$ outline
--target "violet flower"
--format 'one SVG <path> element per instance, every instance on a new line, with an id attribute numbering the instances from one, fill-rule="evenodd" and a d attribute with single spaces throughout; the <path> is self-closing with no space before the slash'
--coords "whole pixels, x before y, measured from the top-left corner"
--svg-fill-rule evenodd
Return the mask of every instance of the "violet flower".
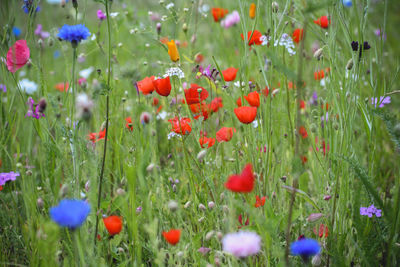
<path id="1" fill-rule="evenodd" d="M 100 21 L 102 21 L 106 19 L 106 14 L 103 13 L 101 9 L 100 8 L 97 12 L 97 16 Z"/>
<path id="2" fill-rule="evenodd" d="M 379 98 L 379 100 L 378 102 L 378 98 L 371 98 L 372 106 L 373 104 L 376 109 L 377 105 L 378 104 L 379 104 L 379 108 L 383 108 L 384 106 L 385 105 L 391 103 L 391 99 L 390 96 L 383 97 L 383 96 Z"/>
<path id="3" fill-rule="evenodd" d="M 43 99 L 41 99 L 37 105 L 35 105 L 35 101 L 30 97 L 29 96 L 27 104 L 28 106 L 28 110 L 25 116 L 26 117 L 32 117 L 38 119 L 42 118 L 40 117 L 45 117 L 45 115 L 43 113 L 45 109 L 47 104 L 45 100 Z"/>
<path id="4" fill-rule="evenodd" d="M 382 210 L 375 208 L 376 207 L 372 204 L 371 206 L 367 207 L 360 207 L 360 215 L 364 216 L 368 216 L 370 219 L 374 214 L 377 217 L 381 217 L 382 215 Z"/>

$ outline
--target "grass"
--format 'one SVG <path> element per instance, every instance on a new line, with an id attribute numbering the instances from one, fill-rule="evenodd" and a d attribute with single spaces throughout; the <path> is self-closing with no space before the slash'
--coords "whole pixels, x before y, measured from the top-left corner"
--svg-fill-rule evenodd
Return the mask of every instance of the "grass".
<path id="1" fill-rule="evenodd" d="M 338 1 L 278 1 L 278 12 L 274 12 L 272 0 L 254 1 L 257 6 L 256 19 L 249 19 L 249 1 L 172 1 L 175 5 L 169 9 L 158 1 L 78 1 L 77 16 L 71 2 L 62 7 L 35 0 L 33 5 L 41 5 L 41 12 L 25 14 L 21 9 L 22 1 L 4 1 L 1 8 L 0 55 L 5 58 L 8 50 L 18 39 L 26 39 L 30 50 L 30 63 L 13 74 L 2 63 L 0 83 L 7 87 L 7 92 L 1 92 L 0 131 L 0 172 L 20 172 L 18 180 L 5 183 L 0 193 L 0 265 L 9 266 L 114 266 L 204 266 L 208 264 L 226 266 L 301 266 L 305 264 L 300 257 L 290 255 L 289 245 L 301 235 L 318 240 L 322 247 L 320 258 L 322 266 L 397 266 L 399 262 L 399 209 L 400 191 L 398 159 L 400 150 L 398 78 L 398 6 L 390 1 L 353 0 L 353 7 L 347 8 Z M 87 199 L 92 211 L 82 226 L 72 231 L 58 226 L 50 218 L 49 209 L 65 198 Z M 185 84 L 197 83 L 209 92 L 208 103 L 215 97 L 222 97 L 223 107 L 206 120 L 195 120 L 188 106 L 177 101 Z M 220 237 L 235 231 L 239 228 L 257 233 L 262 239 L 261 251 L 255 256 L 239 259 L 223 251 Z M 179 67 L 185 74 L 184 78 L 171 77 L 172 91 L 169 97 L 138 94 L 133 84 L 149 76 L 161 76 L 171 67 Z M 257 127 L 240 123 L 234 113 L 237 97 L 247 104 L 243 97 L 252 91 L 261 93 L 261 102 L 257 112 Z M 230 175 L 240 173 L 247 163 L 252 163 L 257 178 L 252 193 L 244 194 L 230 192 L 223 186 Z M 202 66 L 210 65 L 220 71 L 232 66 L 239 69 L 235 81 L 245 86 L 237 86 L 218 77 L 215 83 L 198 75 L 195 59 L 199 53 L 205 57 Z M 74 50 L 70 43 L 56 39 L 62 24 L 86 24 L 92 35 Z M 214 22 L 210 11 L 205 11 L 205 4 L 239 11 L 240 24 L 228 29 Z M 200 131 L 206 131 L 211 138 L 222 127 L 236 127 L 232 140 L 204 149 L 199 144 Z M 177 116 L 192 118 L 192 131 L 188 136 L 169 138 L 172 126 L 167 120 Z M 304 39 L 295 46 L 293 56 L 281 45 L 273 46 L 284 32 L 291 36 L 295 28 L 304 28 Z M 28 96 L 37 101 L 43 97 L 47 102 L 45 117 L 38 120 L 26 116 Z M 239 36 L 253 30 L 270 35 L 269 46 L 249 46 Z M 123 229 L 119 235 L 109 237 L 101 216 L 118 215 L 123 218 Z M 94 102 L 87 118 L 79 117 L 73 95 L 85 92 Z M 179 40 L 180 62 L 172 62 L 160 37 Z M 174 228 L 182 230 L 180 241 L 175 247 L 166 243 L 161 233 Z M 361 216 L 360 208 L 373 204 L 382 211 L 382 218 Z M 19 83 L 24 77 L 38 84 L 38 90 L 30 95 L 23 91 Z M 351 49 L 351 41 L 368 42 L 372 48 L 360 54 Z M 391 96 L 391 103 L 380 108 L 371 104 L 371 97 Z M 81 70 L 93 67 L 86 86 L 77 85 Z M 106 137 L 94 143 L 88 139 L 88 134 L 108 128 Z M 326 30 L 312 22 L 323 15 L 328 15 L 332 22 Z M 53 87 L 60 82 L 71 84 L 76 93 L 60 92 Z M 51 36 L 41 40 L 33 33 L 39 23 Z M 327 68 L 324 84 L 314 79 L 314 72 Z M 256 196 L 268 196 L 263 207 L 255 208 Z M 109 15 L 102 23 L 95 17 L 99 8 Z M 322 48 L 322 57 L 318 61 L 313 55 L 312 46 Z M 328 237 L 317 235 L 322 223 L 329 229 Z M 151 115 L 150 123 L 141 123 L 140 116 L 144 111 Z M 312 213 L 322 213 L 318 221 L 306 220 Z M 377 37 L 374 33 L 377 28 L 386 33 L 387 39 Z M 14 25 L 23 31 L 17 39 L 12 33 Z M 133 132 L 125 126 L 127 116 L 132 118 Z M 300 125 L 305 127 L 309 136 L 304 138 L 299 134 Z M 249 225 L 240 225 L 238 215 L 249 219 Z M 201 246 L 212 250 L 204 256 L 197 251 Z M 179 205 L 175 212 L 170 208 L 172 199 Z M 266 98 L 261 92 L 267 85 L 270 92 Z M 311 101 L 314 90 L 319 98 L 315 104 Z M 345 68 L 351 58 L 354 63 L 350 71 Z M 207 150 L 203 159 L 197 158 L 201 150 Z M 158 21 L 162 24 L 160 34 L 155 30 Z M 307 104 L 304 110 L 299 109 L 301 99 Z M 159 105 L 152 106 L 154 96 L 159 99 Z M 157 14 L 161 18 L 157 21 L 150 19 Z M 216 205 L 209 209 L 209 201 Z M 162 104 L 161 114 L 156 112 Z"/>

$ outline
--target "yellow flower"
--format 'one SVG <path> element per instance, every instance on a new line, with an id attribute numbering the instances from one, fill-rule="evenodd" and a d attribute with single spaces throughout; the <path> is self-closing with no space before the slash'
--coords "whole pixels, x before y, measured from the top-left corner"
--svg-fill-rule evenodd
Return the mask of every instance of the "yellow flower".
<path id="1" fill-rule="evenodd" d="M 250 6 L 249 13 L 250 18 L 253 19 L 255 18 L 256 12 L 256 4 L 252 3 Z"/>
<path id="2" fill-rule="evenodd" d="M 168 53 L 170 56 L 171 60 L 175 62 L 179 60 L 179 53 L 176 45 L 174 41 L 175 40 L 170 40 L 172 41 L 167 42 L 168 49 Z"/>

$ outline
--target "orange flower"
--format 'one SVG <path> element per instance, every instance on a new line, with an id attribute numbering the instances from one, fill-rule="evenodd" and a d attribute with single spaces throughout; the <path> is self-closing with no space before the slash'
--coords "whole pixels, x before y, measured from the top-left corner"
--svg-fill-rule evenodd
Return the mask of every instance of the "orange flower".
<path id="1" fill-rule="evenodd" d="M 261 32 L 257 31 L 259 30 L 254 30 L 254 32 L 252 35 L 252 31 L 248 31 L 247 38 L 249 47 L 250 46 L 254 44 L 257 45 L 261 45 L 262 43 L 262 41 L 260 39 L 262 36 Z M 242 40 L 244 40 L 244 37 L 242 33 L 241 36 Z M 250 38 L 251 36 L 251 40 Z"/>
<path id="2" fill-rule="evenodd" d="M 222 99 L 221 97 L 217 97 L 215 98 L 211 101 L 210 108 L 213 112 L 218 112 L 216 111 L 220 110 L 218 109 L 223 107 Z"/>
<path id="3" fill-rule="evenodd" d="M 295 43 L 299 43 L 303 38 L 303 29 L 295 29 L 293 33 L 293 40 Z"/>
<path id="4" fill-rule="evenodd" d="M 299 133 L 303 138 L 304 139 L 308 137 L 308 134 L 306 128 L 304 126 L 300 126 L 299 129 Z"/>
<path id="5" fill-rule="evenodd" d="M 168 50 L 168 54 L 170 55 L 170 59 L 174 62 L 177 62 L 179 59 L 179 53 L 176 45 L 174 41 L 175 40 L 170 40 L 172 41 L 167 42 Z"/>
<path id="6" fill-rule="evenodd" d="M 228 13 L 228 10 L 226 9 L 215 7 L 217 8 L 212 8 L 211 11 L 213 17 L 215 22 L 219 22 L 220 19 L 224 18 L 227 13 Z"/>
<path id="7" fill-rule="evenodd" d="M 201 54 L 197 54 L 195 57 L 195 61 L 196 63 L 200 63 L 204 60 L 204 56 Z"/>
<path id="8" fill-rule="evenodd" d="M 235 128 L 223 127 L 218 131 L 216 133 L 216 138 L 218 142 L 227 142 L 231 140 L 233 136 L 233 133 L 237 131 L 236 130 Z"/>
<path id="9" fill-rule="evenodd" d="M 325 76 L 324 70 L 322 70 L 314 72 L 314 79 L 316 80 L 320 80 L 324 78 Z"/>
<path id="10" fill-rule="evenodd" d="M 234 109 L 234 112 L 237 117 L 241 123 L 248 124 L 252 122 L 253 122 L 256 117 L 257 113 L 257 109 L 256 107 L 252 107 L 242 106 L 244 107 L 239 107 Z"/>
<path id="11" fill-rule="evenodd" d="M 252 19 L 254 19 L 256 14 L 256 4 L 254 3 L 253 2 L 250 6 L 249 13 L 249 17 Z"/>
<path id="12" fill-rule="evenodd" d="M 89 133 L 88 138 L 88 139 L 94 143 L 100 140 L 105 138 L 106 130 L 105 128 L 104 130 L 99 132 L 100 133 Z"/>
<path id="13" fill-rule="evenodd" d="M 235 80 L 238 69 L 237 69 L 233 67 L 229 67 L 231 68 L 227 68 L 227 69 L 222 71 L 222 75 L 225 81 L 227 82 Z"/>
<path id="14" fill-rule="evenodd" d="M 267 98 L 269 94 L 269 88 L 266 86 L 264 90 L 262 90 L 262 92 Z"/>
<path id="15" fill-rule="evenodd" d="M 121 232 L 123 226 L 121 217 L 117 216 L 110 216 L 106 218 L 103 218 L 103 222 L 107 230 L 111 236 L 118 234 Z"/>
<path id="16" fill-rule="evenodd" d="M 127 122 L 125 126 L 127 127 L 125 128 L 127 128 L 131 131 L 133 131 L 133 126 L 131 117 L 126 117 L 128 118 L 125 118 L 126 123 Z"/>
<path id="17" fill-rule="evenodd" d="M 237 106 L 240 107 L 242 106 L 242 101 L 241 97 L 239 97 L 236 102 Z"/>
<path id="18" fill-rule="evenodd" d="M 256 196 L 256 202 L 254 206 L 257 208 L 260 207 L 264 206 L 266 200 L 266 196 L 263 196 L 260 200 L 259 196 Z"/>
<path id="19" fill-rule="evenodd" d="M 142 80 L 137 82 L 136 85 L 139 91 L 140 91 L 145 95 L 151 94 L 155 89 L 153 83 L 153 82 L 155 78 L 156 77 L 152 76 L 150 77 L 146 77 Z"/>
<path id="20" fill-rule="evenodd" d="M 306 104 L 305 101 L 301 100 L 300 101 L 300 106 L 299 104 L 300 109 L 305 109 L 306 108 Z"/>
<path id="21" fill-rule="evenodd" d="M 313 231 L 313 232 L 321 238 L 323 237 L 327 238 L 329 233 L 329 230 L 327 226 L 323 224 L 320 224 L 318 233 L 317 234 L 317 230 L 314 226 Z"/>
<path id="22" fill-rule="evenodd" d="M 179 241 L 180 240 L 181 230 L 177 229 L 171 229 L 170 231 L 166 232 L 162 232 L 162 234 L 165 239 L 168 243 L 172 245 L 176 245 Z"/>
<path id="23" fill-rule="evenodd" d="M 152 82 L 155 89 L 158 94 L 162 96 L 169 96 L 171 89 L 170 77 L 168 76 L 165 78 L 154 80 Z"/>
<path id="24" fill-rule="evenodd" d="M 259 107 L 260 105 L 260 96 L 258 92 L 255 91 L 250 93 L 246 96 L 244 96 L 244 97 L 249 104 L 251 106 L 255 107 Z"/>
<path id="25" fill-rule="evenodd" d="M 318 19 L 313 21 L 315 22 L 314 23 L 318 25 L 323 28 L 328 28 L 329 24 L 330 24 L 330 20 L 328 20 L 327 16 L 322 16 Z"/>
<path id="26" fill-rule="evenodd" d="M 168 120 L 171 123 L 172 127 L 171 131 L 172 131 L 178 134 L 185 135 L 190 133 L 192 129 L 190 123 L 191 123 L 191 119 L 189 118 L 182 118 L 179 120 L 176 116 L 175 118 Z"/>
<path id="27" fill-rule="evenodd" d="M 56 89 L 61 92 L 67 92 L 67 91 L 69 87 L 69 83 L 67 82 L 65 83 L 58 83 L 53 87 Z"/>
<path id="28" fill-rule="evenodd" d="M 185 89 L 185 95 L 186 101 L 188 105 L 199 103 L 207 98 L 209 94 L 207 90 L 201 87 L 196 84 L 191 84 L 191 86 L 189 89 Z"/>
<path id="29" fill-rule="evenodd" d="M 212 147 L 215 143 L 215 138 L 209 138 L 205 136 L 204 136 L 199 139 L 199 142 L 202 148 L 205 148 L 205 145 L 208 144 L 207 148 L 208 148 Z"/>

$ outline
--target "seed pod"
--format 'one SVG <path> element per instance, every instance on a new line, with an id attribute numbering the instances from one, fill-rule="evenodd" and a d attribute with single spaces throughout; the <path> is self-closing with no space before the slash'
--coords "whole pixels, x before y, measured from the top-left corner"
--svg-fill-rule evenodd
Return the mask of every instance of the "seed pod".
<path id="1" fill-rule="evenodd" d="M 277 13 L 279 9 L 279 4 L 278 3 L 274 1 L 273 3 L 272 1 L 272 12 Z"/>
<path id="2" fill-rule="evenodd" d="M 353 66 L 354 62 L 353 64 L 353 59 L 352 58 L 347 62 L 346 67 L 347 70 L 351 70 Z"/>

